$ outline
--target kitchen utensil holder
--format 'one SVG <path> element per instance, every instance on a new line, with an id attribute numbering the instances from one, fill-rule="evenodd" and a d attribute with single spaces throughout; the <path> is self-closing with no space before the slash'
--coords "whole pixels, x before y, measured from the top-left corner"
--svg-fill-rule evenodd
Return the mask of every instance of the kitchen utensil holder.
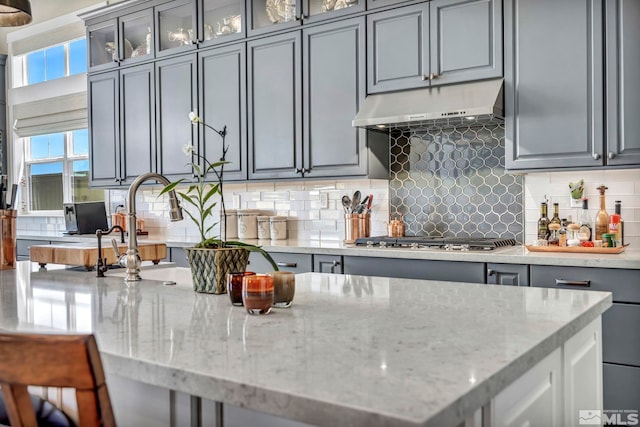
<path id="1" fill-rule="evenodd" d="M 0 251 L 0 270 L 14 269 L 16 264 L 16 223 L 17 211 L 14 209 L 5 209 L 0 211 L 0 234 L 1 238 Z"/>
<path id="2" fill-rule="evenodd" d="M 370 216 L 369 212 L 364 214 L 345 214 L 345 236 L 344 243 L 354 243 L 356 239 L 363 237 L 370 237 Z"/>

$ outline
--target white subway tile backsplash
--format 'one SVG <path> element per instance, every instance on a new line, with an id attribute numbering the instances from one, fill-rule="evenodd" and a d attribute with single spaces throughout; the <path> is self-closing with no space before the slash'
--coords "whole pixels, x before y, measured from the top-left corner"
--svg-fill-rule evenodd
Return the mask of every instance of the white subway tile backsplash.
<path id="1" fill-rule="evenodd" d="M 570 207 L 570 200 L 569 183 L 584 179 L 584 197 L 589 198 L 589 210 L 593 220 L 599 208 L 599 196 L 598 185 L 605 184 L 608 188 L 606 195 L 606 208 L 608 213 L 613 213 L 615 201 L 619 199 L 622 203 L 622 216 L 625 221 L 625 237 L 627 242 L 636 247 L 640 241 L 640 169 L 626 169 L 622 170 L 607 170 L 552 172 L 526 174 L 524 178 L 525 204 L 525 242 L 531 242 L 536 238 L 537 222 L 540 213 L 539 206 L 545 195 L 549 196 L 549 217 L 553 214 L 553 202 L 559 202 L 559 210 L 561 218 L 570 215 L 576 220 L 580 209 Z"/>

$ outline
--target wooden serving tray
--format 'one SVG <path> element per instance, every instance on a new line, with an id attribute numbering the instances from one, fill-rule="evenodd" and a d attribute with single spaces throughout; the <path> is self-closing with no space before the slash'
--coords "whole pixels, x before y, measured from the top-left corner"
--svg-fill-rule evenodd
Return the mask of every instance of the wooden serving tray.
<path id="1" fill-rule="evenodd" d="M 553 252 L 576 253 L 604 254 L 617 254 L 623 252 L 625 248 L 624 246 L 610 248 L 608 247 L 584 247 L 578 246 L 570 247 L 548 246 L 539 246 L 525 245 L 526 249 L 532 252 Z"/>
<path id="2" fill-rule="evenodd" d="M 68 265 L 84 266 L 86 270 L 91 271 L 95 266 L 98 256 L 97 242 L 79 243 L 58 244 L 35 246 L 30 246 L 30 260 L 38 263 L 43 267 L 48 263 Z M 166 244 L 162 243 L 154 243 L 138 242 L 138 248 L 141 260 L 144 261 L 150 260 L 156 263 L 165 258 L 167 253 Z M 116 263 L 117 261 L 110 240 L 103 238 L 102 247 L 102 256 L 106 259 L 107 265 Z M 127 249 L 127 244 L 119 243 L 117 244 L 122 255 Z"/>

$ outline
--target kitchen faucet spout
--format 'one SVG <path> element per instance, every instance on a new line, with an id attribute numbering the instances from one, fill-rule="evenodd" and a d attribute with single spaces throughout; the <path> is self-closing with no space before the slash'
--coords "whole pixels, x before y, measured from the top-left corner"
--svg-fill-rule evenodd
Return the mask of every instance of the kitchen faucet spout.
<path id="1" fill-rule="evenodd" d="M 125 282 L 133 282 L 141 280 L 139 273 L 140 270 L 141 260 L 138 249 L 136 223 L 137 223 L 135 198 L 137 191 L 142 183 L 149 180 L 154 180 L 159 182 L 166 186 L 172 183 L 167 178 L 162 175 L 155 173 L 146 173 L 137 177 L 131 184 L 128 190 L 128 211 L 127 215 L 128 225 L 128 249 L 126 253 L 119 258 L 119 264 L 126 268 Z M 170 208 L 170 221 L 179 221 L 183 219 L 182 209 L 177 198 L 175 190 L 168 191 Z"/>

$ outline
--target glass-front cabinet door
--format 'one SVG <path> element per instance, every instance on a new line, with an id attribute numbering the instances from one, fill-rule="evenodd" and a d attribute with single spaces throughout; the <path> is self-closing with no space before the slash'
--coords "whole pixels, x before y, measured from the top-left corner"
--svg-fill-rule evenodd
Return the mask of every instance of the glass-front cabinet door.
<path id="1" fill-rule="evenodd" d="M 302 14 L 300 0 L 249 0 L 250 9 L 248 13 L 249 30 L 250 34 L 257 34 L 289 27 L 299 26 L 302 22 Z"/>
<path id="2" fill-rule="evenodd" d="M 153 21 L 152 10 L 144 10 L 139 12 L 134 13 L 124 16 L 119 19 L 120 38 L 120 45 L 119 60 L 129 62 L 147 59 L 151 58 L 153 54 L 153 39 L 152 35 Z"/>
<path id="3" fill-rule="evenodd" d="M 89 68 L 92 70 L 97 70 L 117 65 L 118 59 L 117 32 L 117 20 L 113 19 L 105 22 L 89 26 L 87 29 L 88 45 L 88 56 Z"/>
<path id="4" fill-rule="evenodd" d="M 304 22 L 313 22 L 321 20 L 349 14 L 364 10 L 365 6 L 365 0 L 303 0 L 303 13 L 302 17 Z"/>
<path id="5" fill-rule="evenodd" d="M 201 4 L 199 18 L 199 27 L 201 28 L 200 43 L 219 43 L 241 38 L 246 33 L 245 28 L 244 0 L 201 0 Z"/>
<path id="6" fill-rule="evenodd" d="M 177 0 L 156 7 L 156 34 L 158 55 L 162 55 L 168 51 L 174 52 L 177 50 L 189 50 L 194 48 L 198 42 L 199 32 L 198 34 L 196 15 L 196 2 L 189 0 Z"/>

